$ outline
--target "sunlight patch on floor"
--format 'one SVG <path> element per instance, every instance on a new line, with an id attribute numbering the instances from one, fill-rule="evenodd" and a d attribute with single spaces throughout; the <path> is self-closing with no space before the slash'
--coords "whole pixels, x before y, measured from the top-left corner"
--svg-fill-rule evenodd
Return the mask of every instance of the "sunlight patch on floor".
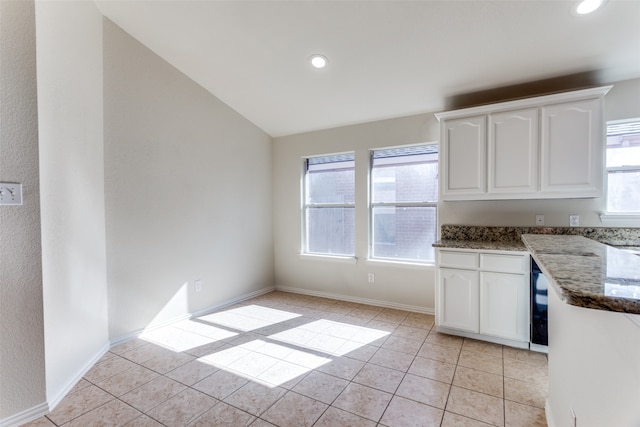
<path id="1" fill-rule="evenodd" d="M 198 359 L 199 361 L 241 376 L 250 380 L 273 387 L 282 385 L 304 374 L 331 362 L 336 357 L 342 356 L 389 335 L 389 332 L 325 319 L 319 319 L 294 327 L 287 328 L 283 325 L 283 330 L 264 337 L 239 344 L 226 344 L 212 353 Z M 201 321 L 241 330 L 245 332 L 259 329 L 299 317 L 299 314 L 255 305 L 250 305 L 201 317 Z"/>

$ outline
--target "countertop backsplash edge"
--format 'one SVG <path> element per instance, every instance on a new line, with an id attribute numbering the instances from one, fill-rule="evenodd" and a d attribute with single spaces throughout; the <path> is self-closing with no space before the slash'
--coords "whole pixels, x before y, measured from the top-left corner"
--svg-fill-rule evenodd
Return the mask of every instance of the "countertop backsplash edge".
<path id="1" fill-rule="evenodd" d="M 508 227 L 492 226 L 454 225 L 441 225 L 441 241 L 464 241 L 487 242 L 521 242 L 522 234 L 574 235 L 586 237 L 604 244 L 615 246 L 640 246 L 640 228 L 600 227 L 545 227 L 541 226 L 533 227 L 522 227 L 512 226 Z"/>

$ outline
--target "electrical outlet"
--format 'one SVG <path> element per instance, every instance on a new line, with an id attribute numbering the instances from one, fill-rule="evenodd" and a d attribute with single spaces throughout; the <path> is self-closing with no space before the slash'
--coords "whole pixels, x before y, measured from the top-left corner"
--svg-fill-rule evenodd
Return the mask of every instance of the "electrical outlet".
<path id="1" fill-rule="evenodd" d="M 22 205 L 22 185 L 17 183 L 0 183 L 0 205 Z"/>
<path id="2" fill-rule="evenodd" d="M 570 227 L 578 227 L 580 224 L 580 219 L 579 215 L 576 215 L 574 214 L 569 216 L 569 223 Z"/>
<path id="3" fill-rule="evenodd" d="M 544 215 L 541 214 L 538 214 L 535 216 L 536 226 L 544 226 Z"/>
<path id="4" fill-rule="evenodd" d="M 194 283 L 194 288 L 196 293 L 201 292 L 202 288 L 202 281 L 200 280 L 196 280 Z"/>
<path id="5" fill-rule="evenodd" d="M 375 274 L 373 273 L 368 273 L 368 282 L 371 283 L 375 283 Z"/>

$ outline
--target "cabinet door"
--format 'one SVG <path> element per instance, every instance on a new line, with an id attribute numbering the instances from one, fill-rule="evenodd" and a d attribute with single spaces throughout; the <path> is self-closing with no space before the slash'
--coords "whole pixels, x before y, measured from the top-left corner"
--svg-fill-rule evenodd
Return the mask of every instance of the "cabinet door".
<path id="1" fill-rule="evenodd" d="M 528 276 L 504 273 L 498 273 L 482 272 L 480 279 L 480 333 L 497 337 L 521 341 L 529 341 L 529 289 Z"/>
<path id="2" fill-rule="evenodd" d="M 438 308 L 436 314 L 438 325 L 460 330 L 476 333 L 479 333 L 479 306 L 478 271 L 439 268 L 438 291 Z"/>
<path id="3" fill-rule="evenodd" d="M 488 147 L 488 191 L 491 195 L 496 193 L 517 195 L 538 192 L 538 108 L 531 108 L 522 110 L 492 114 L 489 118 Z"/>
<path id="4" fill-rule="evenodd" d="M 602 193 L 602 183 L 604 148 L 605 139 L 602 110 L 602 98 L 563 103 L 542 107 L 542 114 L 541 157 L 542 161 L 541 175 L 541 190 L 546 196 L 555 197 L 600 197 Z"/>
<path id="5" fill-rule="evenodd" d="M 446 200 L 483 198 L 486 191 L 486 116 L 478 116 L 463 119 L 447 120 L 443 122 L 441 139 L 442 163 L 440 169 L 443 173 L 442 198 Z"/>

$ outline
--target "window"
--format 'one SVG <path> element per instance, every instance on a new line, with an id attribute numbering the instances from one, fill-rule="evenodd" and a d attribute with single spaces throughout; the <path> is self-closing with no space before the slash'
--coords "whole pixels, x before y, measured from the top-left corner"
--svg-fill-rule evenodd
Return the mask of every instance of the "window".
<path id="1" fill-rule="evenodd" d="M 304 197 L 304 213 L 303 217 L 305 233 L 303 253 L 343 256 L 355 256 L 355 158 L 353 153 L 335 155 L 309 158 L 305 160 Z"/>
<path id="2" fill-rule="evenodd" d="M 437 229 L 438 173 L 438 145 L 422 145 L 378 150 L 372 151 L 371 184 L 371 258 L 380 259 L 405 260 L 422 262 L 435 259 L 432 244 L 436 241 Z"/>
<path id="3" fill-rule="evenodd" d="M 640 119 L 629 121 L 610 122 L 607 127 L 606 167 L 607 171 L 607 212 L 612 213 L 640 213 Z"/>

